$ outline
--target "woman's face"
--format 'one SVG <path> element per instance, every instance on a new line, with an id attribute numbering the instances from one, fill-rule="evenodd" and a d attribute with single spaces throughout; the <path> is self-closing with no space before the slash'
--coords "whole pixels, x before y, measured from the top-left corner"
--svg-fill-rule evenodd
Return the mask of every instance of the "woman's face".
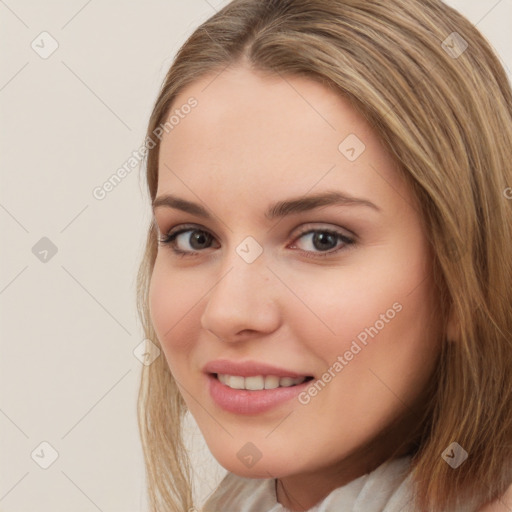
<path id="1" fill-rule="evenodd" d="M 150 287 L 150 314 L 171 371 L 214 456 L 225 468 L 239 475 L 263 478 L 327 472 L 354 477 L 369 469 L 401 440 L 408 426 L 368 454 L 365 448 L 395 419 L 412 410 L 433 371 L 440 345 L 441 331 L 431 271 L 432 257 L 416 201 L 392 158 L 363 117 L 340 95 L 309 78 L 265 76 L 239 66 L 202 79 L 185 89 L 172 104 L 172 129 L 163 135 L 159 158 L 158 188 L 154 211 L 160 237 L 180 231 L 170 244 L 159 246 Z M 285 386 L 297 381 L 277 380 L 286 374 L 313 378 L 295 386 L 270 389 L 279 383 Z M 234 366 L 204 366 L 221 360 Z M 238 387 L 260 388 L 266 384 L 268 390 L 232 389 Z"/>

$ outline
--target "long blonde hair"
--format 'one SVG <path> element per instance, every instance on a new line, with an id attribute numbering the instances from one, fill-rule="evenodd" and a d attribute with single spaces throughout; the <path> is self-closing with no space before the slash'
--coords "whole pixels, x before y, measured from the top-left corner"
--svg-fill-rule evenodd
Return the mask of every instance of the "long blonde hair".
<path id="1" fill-rule="evenodd" d="M 466 493 L 484 504 L 503 494 L 511 482 L 512 436 L 512 201 L 507 193 L 512 185 L 512 94 L 505 72 L 486 40 L 467 19 L 438 0 L 234 0 L 195 30 L 178 53 L 164 81 L 149 122 L 146 140 L 153 141 L 146 160 L 148 190 L 152 201 L 157 191 L 159 139 L 154 136 L 159 125 L 163 124 L 177 95 L 190 83 L 246 58 L 255 69 L 277 74 L 306 76 L 339 90 L 371 124 L 396 159 L 417 195 L 434 254 L 435 281 L 439 289 L 439 302 L 446 324 L 450 311 L 458 321 L 458 337 L 443 343 L 429 415 L 411 466 L 416 492 L 416 510 L 451 510 Z M 145 459 L 151 511 L 186 511 L 193 507 L 190 466 L 180 430 L 186 406 L 163 356 L 143 368 L 138 404 L 138 418 Z M 138 309 L 146 337 L 159 346 L 148 311 L 148 289 L 157 251 L 157 232 L 151 223 L 138 276 Z M 440 455 L 454 440 L 468 452 L 469 458 L 454 471 Z"/>

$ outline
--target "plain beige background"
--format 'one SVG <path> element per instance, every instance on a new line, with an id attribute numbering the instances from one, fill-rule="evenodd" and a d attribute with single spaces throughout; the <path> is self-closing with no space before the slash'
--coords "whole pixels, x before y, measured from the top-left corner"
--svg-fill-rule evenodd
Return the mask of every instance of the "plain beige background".
<path id="1" fill-rule="evenodd" d="M 144 472 L 135 416 L 135 402 L 142 363 L 134 353 L 143 339 L 135 308 L 135 277 L 149 220 L 149 202 L 137 167 L 100 200 L 92 194 L 140 147 L 156 93 L 177 49 L 197 25 L 216 11 L 226 1 L 200 0 L 101 1 L 97 0 L 47 1 L 0 0 L 1 67 L 0 71 L 1 161 L 0 218 L 2 237 L 0 285 L 1 322 L 0 403 L 0 512 L 128 512 L 145 510 Z M 512 66 L 512 0 L 450 0 L 491 40 L 509 73 Z M 192 420 L 189 440 L 195 463 L 198 502 L 202 502 L 226 472 L 210 456 Z"/>

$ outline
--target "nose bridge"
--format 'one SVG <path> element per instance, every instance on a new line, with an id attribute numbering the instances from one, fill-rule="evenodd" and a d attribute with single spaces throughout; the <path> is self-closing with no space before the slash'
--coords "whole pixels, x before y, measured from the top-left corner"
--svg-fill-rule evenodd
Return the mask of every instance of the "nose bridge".
<path id="1" fill-rule="evenodd" d="M 257 248 L 253 240 L 245 240 L 230 251 L 222 263 L 218 278 L 207 296 L 207 302 L 201 318 L 202 326 L 221 338 L 228 340 L 240 332 L 247 330 L 268 332 L 276 328 L 278 321 L 278 311 L 270 280 L 270 272 L 266 267 L 266 261 L 262 249 L 255 252 Z"/>
<path id="2" fill-rule="evenodd" d="M 218 281 L 218 285 L 212 289 L 212 295 L 222 296 L 228 293 L 228 297 L 221 297 L 225 301 L 229 301 L 230 296 L 235 301 L 240 301 L 240 305 L 245 307 L 258 295 L 264 296 L 267 291 L 264 285 L 264 278 L 262 269 L 263 265 L 249 264 L 232 259 L 229 268 L 223 273 L 223 277 Z"/>
<path id="3" fill-rule="evenodd" d="M 266 266 L 268 254 L 264 253 L 263 246 L 258 243 L 254 237 L 250 236 L 246 236 L 241 242 L 234 246 L 230 246 L 223 258 L 221 266 L 220 278 L 213 290 L 212 294 L 223 294 L 226 290 L 235 300 L 238 296 L 245 303 L 247 298 L 256 297 L 256 295 L 260 295 L 264 296 L 270 293 L 265 283 L 268 283 L 270 273 Z"/>

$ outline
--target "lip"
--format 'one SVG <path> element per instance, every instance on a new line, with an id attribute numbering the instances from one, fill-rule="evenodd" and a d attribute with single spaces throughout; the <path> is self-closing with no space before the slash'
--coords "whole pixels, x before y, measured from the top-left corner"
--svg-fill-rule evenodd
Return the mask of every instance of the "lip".
<path id="1" fill-rule="evenodd" d="M 221 383 L 213 373 L 206 374 L 210 395 L 214 402 L 220 407 L 226 411 L 241 415 L 254 415 L 263 413 L 284 403 L 294 398 L 303 391 L 313 381 L 309 380 L 294 386 L 263 390 L 241 390 L 233 389 L 228 386 Z M 253 373 L 247 376 L 255 375 Z"/>
<path id="2" fill-rule="evenodd" d="M 243 361 L 237 362 L 225 359 L 220 359 L 207 363 L 203 368 L 203 372 L 210 374 L 216 373 L 246 377 L 264 375 L 262 376 L 271 375 L 282 377 L 289 377 L 294 378 L 312 376 L 309 374 L 302 374 L 298 373 L 261 362 L 253 361 Z"/>

